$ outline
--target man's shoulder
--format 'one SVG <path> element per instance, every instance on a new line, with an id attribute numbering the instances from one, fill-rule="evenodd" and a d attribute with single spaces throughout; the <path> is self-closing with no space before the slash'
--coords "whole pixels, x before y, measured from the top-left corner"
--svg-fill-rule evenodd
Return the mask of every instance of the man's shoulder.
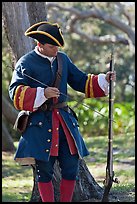
<path id="1" fill-rule="evenodd" d="M 26 62 L 30 60 L 34 57 L 35 54 L 34 50 L 31 51 L 25 54 L 21 57 L 19 59 L 17 62 L 17 63 L 21 63 Z"/>
<path id="2" fill-rule="evenodd" d="M 33 57 L 35 54 L 34 50 L 31 51 L 23 55 L 20 59 L 25 59 Z"/>
<path id="3" fill-rule="evenodd" d="M 58 55 L 60 55 L 63 59 L 67 60 L 68 59 L 68 55 L 64 52 L 62 51 L 58 51 Z"/>
<path id="4" fill-rule="evenodd" d="M 33 61 L 33 60 L 35 57 L 35 53 L 33 50 L 25 54 L 21 57 L 19 59 L 16 63 L 15 68 L 18 69 L 18 67 L 22 66 L 25 67 L 29 67 L 29 66 Z"/>

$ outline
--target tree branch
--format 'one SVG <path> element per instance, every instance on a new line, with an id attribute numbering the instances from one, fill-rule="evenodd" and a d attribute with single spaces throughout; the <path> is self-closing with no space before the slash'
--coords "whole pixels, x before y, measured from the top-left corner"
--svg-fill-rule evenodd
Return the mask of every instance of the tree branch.
<path id="1" fill-rule="evenodd" d="M 47 5 L 47 9 L 52 8 L 57 8 L 63 11 L 67 11 L 70 13 L 71 17 L 68 22 L 69 22 L 69 25 L 66 27 L 69 28 L 69 31 L 79 34 L 81 37 L 85 37 L 88 40 L 92 42 L 99 43 L 107 43 L 105 42 L 111 43 L 109 42 L 117 43 L 121 43 L 127 45 L 129 44 L 127 39 L 121 36 L 122 37 L 116 36 L 114 39 L 114 35 L 108 37 L 108 36 L 101 37 L 93 36 L 94 37 L 89 36 L 89 34 L 86 35 L 85 33 L 79 30 L 78 29 L 76 26 L 77 21 L 86 19 L 91 18 L 96 18 L 104 21 L 104 22 L 109 24 L 117 28 L 128 35 L 129 38 L 132 42 L 134 46 L 135 44 L 135 33 L 131 28 L 131 27 L 120 20 L 117 17 L 110 15 L 101 9 L 93 8 L 89 10 L 83 11 L 79 11 L 78 9 L 71 7 L 64 7 L 57 3 L 48 2 Z M 106 39 L 107 37 L 107 41 Z"/>

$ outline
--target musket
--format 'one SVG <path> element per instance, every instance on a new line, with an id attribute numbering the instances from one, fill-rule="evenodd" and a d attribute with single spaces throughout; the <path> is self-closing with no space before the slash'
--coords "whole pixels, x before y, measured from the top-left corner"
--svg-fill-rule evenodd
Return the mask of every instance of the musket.
<path id="1" fill-rule="evenodd" d="M 113 182 L 118 183 L 119 183 L 118 179 L 116 178 L 114 179 L 113 162 L 113 115 L 114 97 L 114 82 L 111 77 L 111 75 L 110 75 L 109 92 L 109 109 L 108 126 L 108 145 L 107 158 L 106 173 L 106 177 L 103 183 L 105 187 L 103 196 L 102 201 L 103 202 L 109 202 L 109 193 L 112 186 Z M 112 46 L 112 49 L 110 63 L 110 71 L 114 71 L 114 50 Z"/>

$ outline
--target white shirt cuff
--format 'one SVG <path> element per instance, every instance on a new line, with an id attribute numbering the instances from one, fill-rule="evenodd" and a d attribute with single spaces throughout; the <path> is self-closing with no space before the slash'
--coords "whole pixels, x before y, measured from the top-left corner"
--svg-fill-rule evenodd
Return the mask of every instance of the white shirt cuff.
<path id="1" fill-rule="evenodd" d="M 101 89 L 104 91 L 105 95 L 108 95 L 109 91 L 109 84 L 105 78 L 106 75 L 102 73 L 98 75 L 98 83 Z"/>
<path id="2" fill-rule="evenodd" d="M 36 99 L 35 97 L 34 107 L 32 108 L 36 109 L 42 105 L 47 99 L 44 95 L 44 88 L 38 87 L 37 86 Z"/>

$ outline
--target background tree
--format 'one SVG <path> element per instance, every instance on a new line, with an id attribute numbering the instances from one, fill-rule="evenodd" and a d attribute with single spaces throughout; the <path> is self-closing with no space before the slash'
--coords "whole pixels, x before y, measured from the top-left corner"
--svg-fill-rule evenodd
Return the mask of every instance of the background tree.
<path id="1" fill-rule="evenodd" d="M 52 22 L 56 21 L 63 27 L 63 31 L 66 43 L 65 50 L 74 62 L 84 71 L 97 73 L 106 71 L 106 61 L 108 61 L 108 56 L 110 52 L 111 43 L 115 44 L 118 59 L 115 65 L 117 73 L 118 83 L 119 83 L 116 94 L 118 95 L 117 100 L 121 101 L 126 99 L 133 101 L 134 97 L 134 28 L 134 20 L 130 20 L 134 18 L 134 5 L 132 4 L 127 6 L 119 2 L 114 3 L 98 2 L 62 2 L 58 3 L 48 2 L 2 2 L 3 21 L 3 25 L 8 41 L 10 48 L 5 47 L 6 40 L 4 34 L 2 43 L 4 48 L 3 57 L 3 62 L 2 75 L 3 73 L 2 87 L 4 96 L 3 99 L 3 106 L 2 110 L 3 116 L 3 135 L 5 139 L 16 133 L 10 127 L 7 129 L 8 123 L 13 124 L 17 113 L 12 106 L 11 111 L 14 112 L 14 117 L 10 119 L 11 115 L 7 112 L 4 111 L 6 103 L 10 106 L 11 102 L 8 97 L 7 90 L 11 77 L 11 72 L 7 69 L 7 65 L 13 66 L 20 57 L 35 46 L 34 41 L 24 36 L 24 31 L 31 25 L 39 21 L 42 21 L 47 19 Z M 86 200 L 90 198 L 96 198 L 100 199 L 102 195 L 102 190 L 89 172 L 84 161 L 81 161 L 79 179 L 77 182 L 76 188 L 73 199 L 75 201 Z M 58 200 L 59 194 L 58 184 L 60 180 L 60 171 L 57 163 L 55 168 L 56 168 L 54 180 L 56 188 L 55 193 L 56 200 Z M 40 199 L 37 187 L 37 183 L 35 181 L 35 168 L 33 169 L 34 175 L 34 186 L 31 201 L 37 201 Z M 83 100 L 83 96 L 80 94 L 74 96 L 73 92 L 70 90 L 70 94 L 73 99 L 79 99 Z M 8 143 L 13 143 L 12 137 Z M 5 60 L 10 56 L 11 57 L 9 61 Z M 126 91 L 127 87 L 129 91 L 128 96 Z M 90 65 L 94 64 L 94 68 Z M 122 90 L 118 88 L 122 86 Z M 20 136 L 16 134 L 16 138 Z"/>
<path id="2" fill-rule="evenodd" d="M 52 21 L 56 20 L 60 23 L 63 28 L 63 31 L 68 42 L 65 48 L 67 52 L 74 62 L 78 64 L 81 69 L 86 71 L 95 73 L 102 72 L 106 72 L 106 63 L 109 57 L 112 44 L 114 44 L 115 52 L 115 69 L 117 73 L 116 99 L 120 101 L 127 100 L 133 100 L 134 96 L 135 74 L 134 70 L 135 68 L 135 58 L 134 54 L 135 52 L 134 48 L 135 42 L 135 17 L 134 2 L 128 2 L 126 3 L 118 2 L 61 2 L 61 3 L 47 2 L 48 15 L 48 19 Z"/>

